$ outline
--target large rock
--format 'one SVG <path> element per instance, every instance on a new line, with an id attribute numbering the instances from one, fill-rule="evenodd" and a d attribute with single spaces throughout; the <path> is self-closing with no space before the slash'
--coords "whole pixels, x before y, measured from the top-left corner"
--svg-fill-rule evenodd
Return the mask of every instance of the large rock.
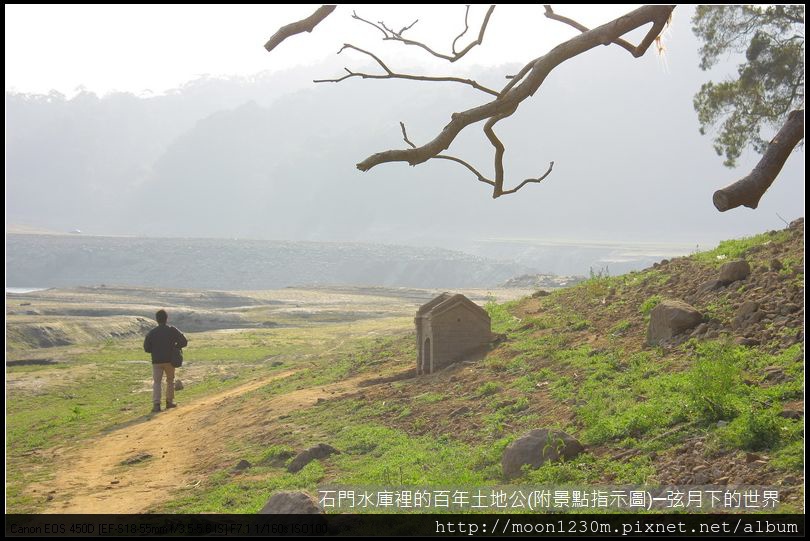
<path id="1" fill-rule="evenodd" d="M 306 493 L 299 491 L 286 491 L 274 494 L 259 512 L 259 514 L 323 514 L 324 510 Z"/>
<path id="2" fill-rule="evenodd" d="M 747 278 L 751 271 L 749 263 L 744 260 L 738 260 L 729 262 L 723 265 L 720 270 L 719 280 L 725 284 L 729 284 Z"/>
<path id="3" fill-rule="evenodd" d="M 650 321 L 647 336 L 647 345 L 658 345 L 663 341 L 671 338 L 697 326 L 704 320 L 702 314 L 690 305 L 680 301 L 672 300 L 664 300 L 654 307 L 650 314 Z"/>
<path id="4" fill-rule="evenodd" d="M 524 465 L 529 465 L 533 468 L 537 468 L 546 462 L 560 460 L 561 458 L 570 459 L 575 457 L 584 451 L 584 447 L 573 437 L 561 431 L 546 429 L 536 429 L 512 442 L 504 451 L 502 458 L 503 475 L 508 479 L 519 476 Z"/>
<path id="5" fill-rule="evenodd" d="M 288 466 L 287 470 L 291 473 L 295 473 L 301 470 L 312 460 L 325 458 L 335 453 L 339 454 L 339 451 L 333 447 L 325 443 L 321 443 L 305 450 L 298 454 Z"/>
<path id="6" fill-rule="evenodd" d="M 745 329 L 751 325 L 759 322 L 766 316 L 763 312 L 759 311 L 760 305 L 755 301 L 750 301 L 750 300 L 743 303 L 737 310 L 731 324 L 732 329 L 737 330 L 741 330 Z"/>
<path id="7" fill-rule="evenodd" d="M 700 294 L 711 291 L 716 291 L 724 287 L 728 284 L 718 279 L 713 279 L 705 282 L 701 284 L 698 288 L 698 293 Z"/>

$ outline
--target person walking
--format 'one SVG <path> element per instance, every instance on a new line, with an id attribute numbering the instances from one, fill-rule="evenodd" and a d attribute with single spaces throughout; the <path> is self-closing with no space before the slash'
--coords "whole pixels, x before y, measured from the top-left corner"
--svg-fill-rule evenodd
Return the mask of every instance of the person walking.
<path id="1" fill-rule="evenodd" d="M 187 346 L 188 342 L 184 334 L 174 327 L 167 325 L 168 315 L 166 311 L 162 309 L 157 311 L 155 318 L 159 325 L 148 332 L 144 341 L 144 351 L 151 354 L 153 373 L 153 392 L 152 396 L 153 404 L 152 413 L 161 412 L 161 386 L 164 372 L 167 384 L 166 391 L 166 409 L 177 407 L 173 401 L 174 397 L 174 379 L 175 367 L 172 363 L 174 349 Z"/>

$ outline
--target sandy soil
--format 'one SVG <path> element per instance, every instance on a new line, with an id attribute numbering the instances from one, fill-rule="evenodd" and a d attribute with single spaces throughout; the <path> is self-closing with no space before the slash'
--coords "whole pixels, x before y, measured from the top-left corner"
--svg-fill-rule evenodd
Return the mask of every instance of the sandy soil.
<path id="1" fill-rule="evenodd" d="M 212 468 L 219 464 L 227 442 L 263 421 L 268 410 L 280 415 L 314 405 L 319 398 L 334 398 L 360 391 L 359 385 L 368 375 L 331 384 L 289 392 L 266 401 L 259 408 L 247 403 L 236 414 L 220 415 L 222 404 L 296 372 L 286 371 L 186 404 L 181 403 L 177 409 L 145 416 L 126 426 L 92 441 L 80 448 L 57 450 L 53 458 L 63 464 L 52 481 L 34 488 L 40 493 L 48 493 L 54 497 L 45 508 L 44 513 L 141 513 L 160 506 L 177 489 L 194 485 L 210 474 Z M 152 457 L 131 465 L 121 465 L 125 461 L 146 453 Z"/>

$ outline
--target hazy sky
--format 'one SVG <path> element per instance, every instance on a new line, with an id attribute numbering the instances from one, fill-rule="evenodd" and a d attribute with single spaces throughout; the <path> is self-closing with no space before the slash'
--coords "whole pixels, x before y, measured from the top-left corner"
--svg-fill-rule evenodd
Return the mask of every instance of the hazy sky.
<path id="1" fill-rule="evenodd" d="M 448 53 L 453 37 L 463 29 L 464 5 L 342 5 L 310 34 L 295 36 L 268 55 L 262 46 L 278 27 L 311 14 L 316 5 L 5 5 L 6 90 L 42 93 L 54 89 L 71 96 L 79 86 L 100 94 L 115 90 L 139 93 L 146 90 L 159 93 L 202 75 L 249 75 L 265 70 L 279 70 L 297 65 L 317 63 L 333 56 L 346 40 L 360 46 L 373 44 L 374 50 L 391 60 L 392 67 L 431 61 L 422 50 L 381 42 L 379 30 L 350 18 L 354 9 L 361 17 L 400 28 L 419 18 L 419 22 L 410 32 L 411 38 L 425 40 L 436 49 Z M 475 48 L 463 61 L 462 66 L 495 65 L 507 62 L 528 61 L 576 32 L 569 27 L 544 18 L 542 5 L 498 7 L 492 17 L 483 46 Z M 636 7 L 632 5 L 592 6 L 561 6 L 556 10 L 591 27 L 606 22 Z M 470 37 L 476 34 L 486 6 L 473 6 L 470 15 Z M 689 24 L 686 10 L 676 11 L 675 24 Z M 366 61 L 356 56 L 343 60 L 347 65 Z M 435 65 L 446 69 L 447 62 L 437 60 Z M 459 41 L 462 46 L 469 42 L 466 36 Z"/>
<path id="2" fill-rule="evenodd" d="M 721 215 L 710 205 L 712 192 L 749 172 L 759 157 L 747 150 L 734 171 L 724 168 L 712 149 L 710 136 L 700 136 L 691 98 L 703 82 L 735 73 L 740 57 L 725 56 L 709 74 L 699 71 L 698 42 L 690 30 L 693 5 L 675 9 L 671 26 L 663 33 L 666 52 L 662 57 L 651 51 L 636 60 L 617 47 L 600 48 L 558 67 L 537 97 L 522 104 L 520 113 L 499 126 L 509 151 L 510 178 L 537 174 L 535 152 L 541 161 L 558 159 L 553 176 L 546 184 L 494 202 L 462 171 L 444 169 L 438 164 L 412 169 L 393 163 L 361 175 L 352 165 L 365 154 L 402 145 L 396 120 L 407 120 L 410 135 L 420 141 L 435 135 L 448 117 L 394 116 L 411 110 L 433 111 L 425 103 L 441 96 L 469 105 L 468 93 L 439 84 L 418 103 L 391 102 L 391 118 L 384 119 L 387 140 L 350 156 L 338 153 L 340 172 L 336 177 L 354 183 L 345 196 L 362 201 L 388 197 L 385 182 L 399 182 L 403 188 L 438 177 L 481 195 L 481 212 L 495 223 L 519 216 L 521 234 L 547 235 L 551 226 L 582 239 L 666 239 L 692 243 L 717 240 L 784 226 L 778 214 L 790 220 L 804 213 L 804 151 L 795 153 L 756 211 L 741 208 Z M 242 5 L 6 6 L 6 90 L 43 93 L 55 89 L 71 97 L 80 86 L 99 94 L 117 91 L 162 93 L 205 74 L 212 76 L 245 76 L 304 65 L 319 67 L 279 77 L 293 88 L 314 88 L 304 71 L 328 77 L 340 75 L 342 67 L 368 66 L 368 58 L 353 51 L 334 56 L 345 41 L 375 52 L 395 70 L 450 74 L 477 73 L 476 67 L 511 66 L 490 70 L 499 77 L 578 33 L 567 25 L 544 18 L 542 5 L 498 6 L 491 20 L 483 44 L 453 66 L 419 49 L 381 40 L 380 30 L 351 18 L 352 13 L 399 29 L 420 18 L 408 35 L 448 54 L 464 22 L 464 5 L 342 5 L 310 34 L 295 35 L 268 54 L 262 45 L 281 26 L 310 15 L 317 6 Z M 555 10 L 592 28 L 633 10 L 636 5 L 560 6 Z M 363 109 L 354 89 L 369 82 L 354 81 L 339 88 L 317 88 L 327 106 L 342 93 L 341 112 Z M 470 15 L 470 33 L 459 41 L 463 46 L 475 37 L 487 7 L 474 5 Z M 480 132 L 464 131 L 458 144 L 481 144 Z M 644 34 L 643 28 L 625 38 L 636 43 Z M 580 125 L 586 127 L 570 138 L 560 137 Z M 491 160 L 485 141 L 481 160 Z M 315 138 L 332 129 L 321 126 Z M 541 98 L 555 91 L 556 101 Z M 460 211 L 458 223 L 464 223 L 466 211 Z M 561 123 L 549 128 L 549 118 Z"/>

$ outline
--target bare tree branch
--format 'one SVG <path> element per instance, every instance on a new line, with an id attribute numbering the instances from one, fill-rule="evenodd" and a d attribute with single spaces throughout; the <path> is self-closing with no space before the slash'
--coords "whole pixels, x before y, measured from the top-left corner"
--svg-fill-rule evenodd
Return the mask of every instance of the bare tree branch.
<path id="1" fill-rule="evenodd" d="M 581 32 L 588 32 L 590 29 L 579 23 L 569 18 L 556 14 L 550 5 L 544 5 L 545 12 L 545 16 L 550 19 L 565 23 L 573 27 Z M 620 38 L 612 41 L 611 43 L 614 43 L 624 48 L 634 55 L 635 48 L 628 42 Z M 609 43 L 604 44 L 608 45 Z"/>
<path id="2" fill-rule="evenodd" d="M 506 195 L 515 193 L 527 184 L 532 183 L 538 183 L 545 179 L 551 172 L 555 162 L 550 162 L 549 168 L 540 178 L 532 178 L 526 179 L 515 188 L 505 191 L 497 187 L 497 182 L 487 178 L 474 167 L 466 161 L 454 156 L 443 154 L 439 154 L 431 158 L 452 161 L 465 167 L 476 176 L 479 181 L 494 187 L 499 195 Z M 400 121 L 400 125 L 404 141 L 413 148 L 417 147 L 409 138 L 404 123 Z"/>
<path id="3" fill-rule="evenodd" d="M 403 136 L 404 141 L 410 146 L 413 148 L 416 148 L 416 145 L 409 140 L 404 123 L 400 120 L 400 125 Z"/>
<path id="4" fill-rule="evenodd" d="M 462 58 L 471 50 L 476 46 L 482 44 L 484 35 L 489 21 L 496 6 L 491 5 L 486 13 L 479 32 L 478 38 L 469 44 L 459 52 L 455 52 L 455 43 L 467 32 L 467 28 L 453 42 L 452 49 L 453 53 L 449 55 L 437 52 L 425 44 L 417 41 L 405 38 L 401 35 L 413 26 L 418 20 L 398 32 L 387 26 L 382 22 L 374 23 L 353 13 L 352 18 L 361 21 L 374 27 L 382 32 L 385 40 L 397 41 L 407 45 L 417 46 L 423 49 L 433 56 L 446 60 L 452 63 L 457 61 Z M 465 28 L 468 27 L 467 20 L 469 9 L 467 5 L 467 14 L 465 14 Z"/>
<path id="5" fill-rule="evenodd" d="M 716 208 L 722 212 L 741 206 L 756 209 L 761 198 L 771 185 L 783 167 L 785 162 L 792 151 L 804 137 L 804 110 L 796 110 L 789 114 L 787 120 L 777 134 L 770 142 L 761 159 L 749 175 L 726 187 L 716 191 L 713 196 L 713 202 Z"/>
<path id="6" fill-rule="evenodd" d="M 321 22 L 336 9 L 336 5 L 323 5 L 308 17 L 299 21 L 282 26 L 267 42 L 264 46 L 267 51 L 271 51 L 286 39 L 294 35 L 304 32 L 311 32 Z"/>
<path id="7" fill-rule="evenodd" d="M 521 103 L 536 92 L 553 69 L 562 63 L 600 45 L 618 44 L 636 57 L 643 56 L 668 22 L 675 5 L 654 5 L 644 6 L 596 28 L 590 29 L 569 18 L 556 14 L 550 6 L 545 5 L 545 17 L 570 25 L 582 33 L 555 47 L 546 54 L 529 62 L 498 92 L 469 79 L 457 77 L 433 77 L 397 73 L 391 70 L 377 55 L 347 43 L 339 50 L 352 49 L 372 58 L 385 73 L 376 75 L 352 71 L 345 67 L 346 75 L 339 78 L 318 80 L 314 82 L 338 82 L 354 77 L 374 79 L 401 79 L 436 82 L 455 82 L 468 85 L 495 97 L 492 101 L 451 115 L 451 120 L 433 140 L 419 146 L 409 140 L 404 124 L 400 123 L 404 141 L 410 148 L 388 150 L 374 154 L 356 165 L 359 170 L 366 171 L 382 163 L 401 162 L 417 165 L 431 159 L 441 159 L 458 163 L 475 175 L 478 180 L 493 187 L 493 197 L 515 193 L 528 184 L 542 182 L 553 171 L 554 161 L 550 162 L 548 169 L 541 177 L 525 179 L 512 189 L 504 189 L 505 177 L 503 160 L 505 148 L 493 129 L 497 123 L 515 113 Z M 488 178 L 467 162 L 458 157 L 442 154 L 464 128 L 485 120 L 483 131 L 494 150 L 494 179 Z M 419 47 L 436 57 L 455 63 L 476 46 L 481 44 L 495 6 L 491 5 L 487 11 L 476 39 L 459 51 L 455 48 L 458 42 L 469 30 L 469 12 L 470 6 L 466 6 L 463 31 L 455 37 L 451 46 L 452 54 L 442 54 L 422 43 L 402 36 L 417 23 L 418 19 L 397 32 L 381 21 L 374 23 L 353 13 L 351 17 L 378 29 L 383 35 L 383 39 Z M 281 28 L 268 43 L 270 49 L 291 35 L 310 30 L 333 10 L 335 6 L 324 6 L 307 19 Z M 622 38 L 625 34 L 648 24 L 652 26 L 640 43 L 634 46 Z"/>
<path id="8" fill-rule="evenodd" d="M 634 57 L 641 56 L 650 46 L 669 19 L 674 5 L 642 7 L 592 30 L 587 30 L 552 49 L 545 55 L 529 62 L 509 82 L 493 101 L 452 115 L 450 121 L 433 140 L 423 145 L 404 149 L 389 150 L 377 153 L 357 164 L 358 169 L 366 171 L 380 164 L 401 161 L 417 165 L 437 156 L 448 148 L 458 134 L 469 125 L 485 120 L 484 132 L 495 150 L 495 173 L 493 197 L 515 192 L 529 183 L 543 181 L 553 168 L 553 161 L 546 173 L 537 179 L 527 179 L 512 190 L 504 190 L 503 156 L 505 149 L 493 130 L 495 124 L 514 113 L 522 101 L 532 96 L 552 70 L 561 63 L 600 45 L 613 43 L 627 33 L 646 24 L 652 23 L 652 28 L 637 47 L 630 46 Z M 463 164 L 481 179 L 485 178 L 464 162 Z"/>
<path id="9" fill-rule="evenodd" d="M 659 35 L 661 31 L 669 20 L 669 16 L 666 20 L 656 20 L 641 43 L 635 47 L 624 39 L 616 38 L 603 44 L 608 45 L 612 43 L 620 46 L 625 49 L 637 58 L 643 55 L 652 43 Z M 569 25 L 584 33 L 590 31 L 587 27 L 569 18 L 555 14 L 550 5 L 544 5 L 545 11 L 545 16 L 553 20 L 559 21 Z"/>
<path id="10" fill-rule="evenodd" d="M 475 168 L 467 162 L 459 158 L 449 155 L 439 154 L 433 158 L 436 159 L 441 159 L 455 162 L 460 164 L 466 168 L 476 176 L 478 180 L 494 187 L 495 183 L 485 177 Z M 406 128 L 403 122 L 400 122 L 400 125 L 404 141 L 413 148 L 417 147 L 409 138 L 407 134 Z"/>
<path id="11" fill-rule="evenodd" d="M 365 79 L 401 79 L 430 82 L 455 82 L 465 84 L 493 96 L 498 96 L 498 92 L 494 90 L 484 86 L 473 80 L 450 76 L 445 77 L 422 76 L 397 73 L 393 71 L 378 57 L 373 53 L 350 44 L 344 44 L 342 48 L 338 51 L 338 55 L 346 49 L 351 49 L 367 55 L 376 61 L 379 66 L 385 71 L 385 74 L 380 74 L 376 75 L 350 71 L 348 68 L 344 68 L 347 74 L 339 78 L 314 80 L 315 83 L 334 82 L 339 82 L 354 77 L 359 77 Z"/>
<path id="12" fill-rule="evenodd" d="M 462 36 L 466 34 L 469 29 L 468 19 L 470 7 L 470 5 L 466 5 L 465 17 L 464 20 L 465 28 L 454 40 L 451 47 L 453 54 L 457 54 L 456 49 L 456 43 Z"/>
<path id="13" fill-rule="evenodd" d="M 519 190 L 527 184 L 532 183 L 540 183 L 553 171 L 554 161 L 551 161 L 547 170 L 543 175 L 538 178 L 534 178 L 526 179 L 523 181 L 516 187 L 510 190 L 502 191 L 499 195 L 506 195 L 514 193 Z"/>

